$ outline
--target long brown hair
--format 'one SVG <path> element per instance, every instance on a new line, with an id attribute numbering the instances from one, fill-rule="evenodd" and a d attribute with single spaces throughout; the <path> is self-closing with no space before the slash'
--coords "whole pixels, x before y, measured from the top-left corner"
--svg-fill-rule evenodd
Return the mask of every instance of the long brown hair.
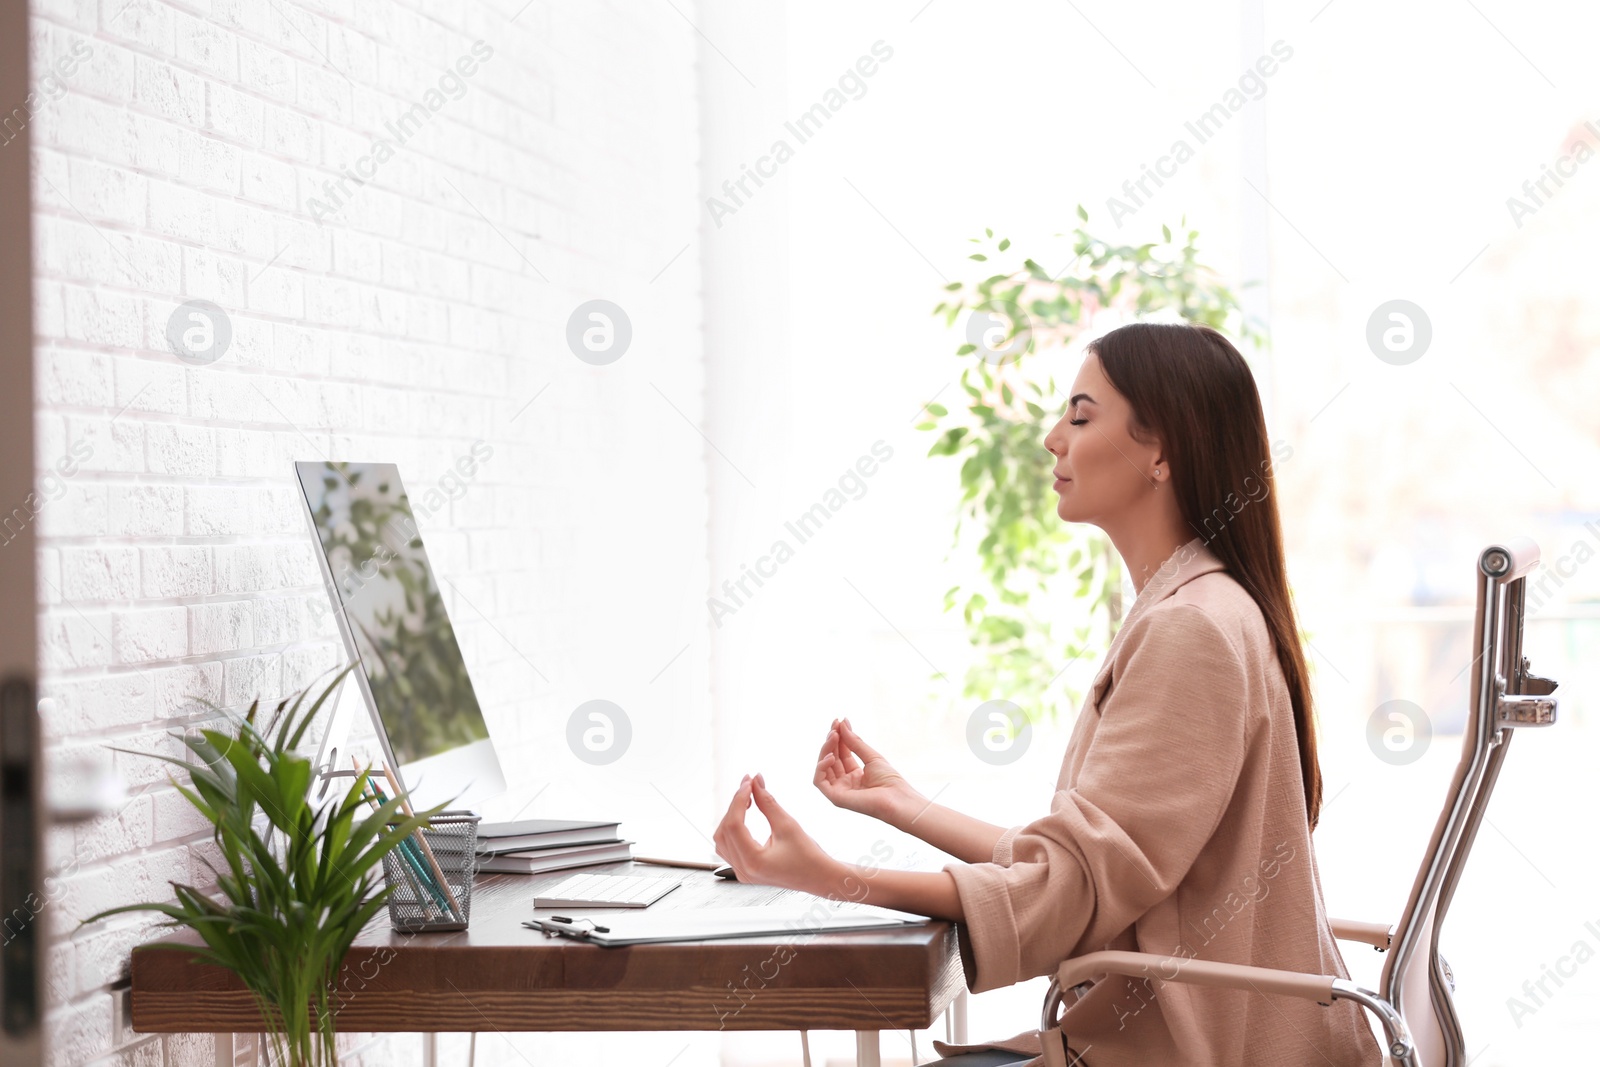
<path id="1" fill-rule="evenodd" d="M 1290 694 L 1298 742 L 1307 815 L 1312 830 L 1317 824 L 1323 797 L 1309 675 L 1288 583 L 1280 519 L 1275 497 L 1271 449 L 1258 390 L 1248 364 L 1226 337 L 1212 327 L 1193 323 L 1133 323 L 1114 330 L 1086 345 L 1086 353 L 1097 355 L 1104 375 L 1132 406 L 1131 434 L 1140 440 L 1158 439 L 1162 444 L 1181 516 L 1257 603 L 1269 628 Z"/>

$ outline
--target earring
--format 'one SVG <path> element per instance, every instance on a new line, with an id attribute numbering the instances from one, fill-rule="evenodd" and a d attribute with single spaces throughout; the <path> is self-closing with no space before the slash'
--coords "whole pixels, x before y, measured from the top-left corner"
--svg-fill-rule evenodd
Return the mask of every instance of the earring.
<path id="1" fill-rule="evenodd" d="M 1154 469 L 1154 473 L 1155 477 L 1159 478 L 1161 473 L 1159 467 Z"/>

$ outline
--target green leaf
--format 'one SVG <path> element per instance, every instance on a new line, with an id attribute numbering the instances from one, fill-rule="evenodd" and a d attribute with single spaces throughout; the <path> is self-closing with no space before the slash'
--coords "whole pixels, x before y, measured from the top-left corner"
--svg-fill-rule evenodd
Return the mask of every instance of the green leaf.
<path id="1" fill-rule="evenodd" d="M 960 445 L 961 439 L 967 434 L 969 427 L 951 427 L 929 450 L 927 455 L 953 455 Z"/>
<path id="2" fill-rule="evenodd" d="M 1000 251 L 1005 251 L 1010 247 L 1011 241 L 1007 238 L 1000 241 L 997 246 Z"/>
<path id="3" fill-rule="evenodd" d="M 932 414 L 941 417 L 947 415 L 948 411 L 944 406 L 936 402 L 931 402 L 926 405 L 926 410 Z"/>
<path id="4" fill-rule="evenodd" d="M 977 261 L 987 261 L 987 255 L 980 253 L 973 253 L 975 254 L 970 254 L 968 258 Z"/>
<path id="5" fill-rule="evenodd" d="M 371 873 L 388 852 L 444 805 L 403 818 L 397 797 L 355 826 L 364 775 L 347 792 L 313 809 L 308 796 L 313 776 L 310 760 L 297 751 L 310 723 L 343 679 L 342 671 L 309 703 L 309 689 L 279 701 L 268 716 L 258 701 L 227 730 L 205 728 L 182 740 L 201 763 L 170 760 L 188 770 L 191 786 L 176 784 L 177 792 L 207 820 L 226 869 L 219 870 L 202 855 L 201 860 L 216 879 L 215 895 L 181 883 L 171 883 L 173 898 L 123 906 L 98 913 L 85 923 L 139 910 L 160 915 L 167 926 L 185 927 L 198 934 L 201 944 L 159 945 L 235 972 L 255 1002 L 277 1054 L 304 1065 L 333 1063 L 331 985 L 355 936 L 383 905 L 387 891 Z"/>

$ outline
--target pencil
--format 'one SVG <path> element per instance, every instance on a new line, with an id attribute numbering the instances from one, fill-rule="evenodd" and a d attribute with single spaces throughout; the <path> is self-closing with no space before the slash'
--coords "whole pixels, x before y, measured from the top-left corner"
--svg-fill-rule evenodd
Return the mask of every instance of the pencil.
<path id="1" fill-rule="evenodd" d="M 424 834 L 420 828 L 415 835 L 421 848 L 451 907 L 457 918 L 465 921 L 466 916 L 450 886 L 448 881 Z M 394 791 L 394 795 L 400 799 L 401 809 L 407 817 L 413 816 L 413 810 L 404 795 L 394 774 L 387 764 L 380 761 L 380 769 Z"/>
<path id="2" fill-rule="evenodd" d="M 442 910 L 438 906 L 422 882 L 413 866 L 414 862 L 403 847 L 396 847 L 400 857 L 400 869 L 424 913 L 430 919 L 433 912 Z M 381 796 L 369 772 L 368 779 L 368 787 L 372 792 L 363 791 L 362 798 L 375 813 L 381 806 Z M 358 777 L 363 773 L 357 758 L 352 754 L 351 760 Z M 399 846 L 405 845 L 403 840 Z"/>
<path id="3" fill-rule="evenodd" d="M 700 861 L 680 860 L 639 856 L 633 856 L 633 863 L 644 863 L 661 866 L 713 871 L 717 869 L 721 864 Z"/>
<path id="4" fill-rule="evenodd" d="M 399 842 L 399 851 L 424 886 L 440 912 L 456 916 L 450 909 L 448 899 L 424 863 L 423 854 L 417 843 L 418 832 L 414 831 Z M 372 787 L 380 803 L 387 803 L 389 799 L 374 779 Z"/>

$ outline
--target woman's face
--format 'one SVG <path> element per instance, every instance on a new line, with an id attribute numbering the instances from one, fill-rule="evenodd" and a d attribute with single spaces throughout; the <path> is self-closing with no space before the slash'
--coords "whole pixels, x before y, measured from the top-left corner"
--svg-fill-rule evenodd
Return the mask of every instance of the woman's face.
<path id="1" fill-rule="evenodd" d="M 1057 512 L 1064 521 L 1092 523 L 1104 529 L 1119 525 L 1117 516 L 1132 514 L 1137 504 L 1149 498 L 1161 456 L 1159 443 L 1141 443 L 1130 436 L 1131 406 L 1112 386 L 1102 371 L 1097 355 L 1087 355 L 1071 387 L 1066 413 L 1044 438 L 1044 445 L 1055 458 L 1053 488 L 1059 497 Z"/>

